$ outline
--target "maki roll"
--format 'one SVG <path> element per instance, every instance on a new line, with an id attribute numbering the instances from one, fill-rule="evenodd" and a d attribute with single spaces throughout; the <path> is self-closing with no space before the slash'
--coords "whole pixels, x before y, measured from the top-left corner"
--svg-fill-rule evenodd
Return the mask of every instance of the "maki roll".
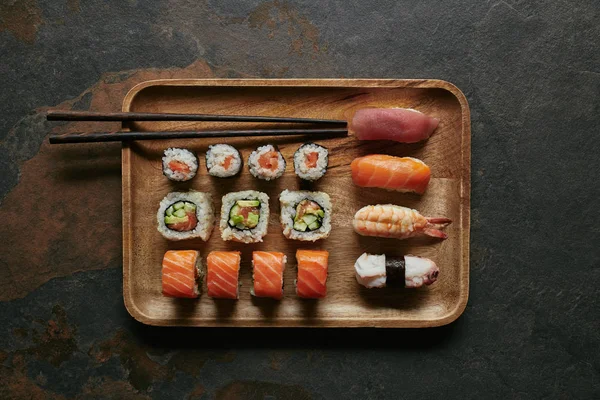
<path id="1" fill-rule="evenodd" d="M 312 143 L 306 143 L 299 147 L 299 148 L 294 155 L 294 168 L 296 175 L 302 179 L 310 181 L 314 181 L 319 179 L 326 173 L 328 164 L 328 151 L 325 147 Z"/>
<path id="2" fill-rule="evenodd" d="M 304 298 L 322 298 L 326 297 L 327 291 L 326 283 L 328 274 L 328 261 L 329 255 L 328 251 L 314 250 L 297 250 L 296 254 L 298 273 L 296 283 L 296 292 L 299 297 Z"/>
<path id="3" fill-rule="evenodd" d="M 281 209 L 280 220 L 283 230 L 284 236 L 289 239 L 304 241 L 314 241 L 328 237 L 331 230 L 331 219 L 332 207 L 329 195 L 323 192 L 299 191 L 294 191 L 284 190 L 280 196 L 280 203 Z"/>
<path id="4" fill-rule="evenodd" d="M 269 197 L 264 193 L 251 190 L 229 193 L 222 197 L 222 203 L 220 224 L 221 236 L 224 241 L 235 241 L 245 243 L 250 243 L 261 242 L 267 232 L 269 213 Z"/>
<path id="5" fill-rule="evenodd" d="M 207 257 L 207 295 L 212 298 L 227 299 L 238 299 L 239 293 L 239 276 L 241 255 L 239 251 L 211 251 Z"/>
<path id="6" fill-rule="evenodd" d="M 181 148 L 168 148 L 163 152 L 162 163 L 163 174 L 170 180 L 175 181 L 187 181 L 191 179 L 196 175 L 198 168 L 198 159 L 196 155 L 189 150 Z"/>
<path id="7" fill-rule="evenodd" d="M 275 145 L 268 145 L 260 146 L 250 154 L 248 161 L 249 169 L 252 175 L 257 178 L 269 181 L 278 178 L 283 175 L 286 167 L 286 163 L 281 153 Z"/>
<path id="8" fill-rule="evenodd" d="M 205 241 L 209 240 L 214 224 L 215 217 L 211 194 L 207 193 L 194 191 L 188 192 L 170 192 L 160 203 L 157 214 L 158 230 L 166 239 L 175 241 L 180 240 L 196 238 L 200 238 Z"/>
<path id="9" fill-rule="evenodd" d="M 356 261 L 355 266 L 356 278 L 359 284 L 367 288 L 379 288 L 387 286 L 413 288 L 429 285 L 435 282 L 439 274 L 439 269 L 433 261 L 429 259 L 410 255 L 398 258 L 386 256 L 385 254 L 379 255 L 364 253 Z"/>
<path id="10" fill-rule="evenodd" d="M 238 150 L 232 146 L 225 144 L 217 144 L 215 145 L 210 145 L 206 154 L 206 165 L 209 175 L 222 178 L 227 177 L 231 177 L 239 173 L 242 167 L 243 163 L 241 156 Z"/>
<path id="11" fill-rule="evenodd" d="M 254 251 L 252 254 L 253 280 L 253 289 L 251 289 L 251 294 L 256 297 L 268 297 L 280 300 L 283 296 L 283 274 L 287 260 L 285 254 L 280 252 Z"/>
<path id="12" fill-rule="evenodd" d="M 170 250 L 165 253 L 162 264 L 162 291 L 163 295 L 171 297 L 196 298 L 200 295 L 199 284 L 204 274 L 201 268 L 201 260 L 199 251 L 191 250 Z"/>

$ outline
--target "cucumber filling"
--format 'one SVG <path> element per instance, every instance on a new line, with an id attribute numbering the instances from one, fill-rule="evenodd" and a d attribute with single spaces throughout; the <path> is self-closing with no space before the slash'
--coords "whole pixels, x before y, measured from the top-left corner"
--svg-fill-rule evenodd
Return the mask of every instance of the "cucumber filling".
<path id="1" fill-rule="evenodd" d="M 317 203 L 307 199 L 305 199 L 297 204 L 295 216 L 293 220 L 293 229 L 302 232 L 308 232 L 317 230 L 321 227 L 325 213 L 322 207 Z"/>
<path id="2" fill-rule="evenodd" d="M 165 212 L 164 221 L 165 224 L 169 229 L 182 232 L 192 230 L 196 228 L 198 222 L 196 214 L 196 205 L 193 203 L 185 201 L 178 201 L 167 208 Z"/>
<path id="3" fill-rule="evenodd" d="M 261 205 L 259 200 L 252 199 L 248 200 L 239 200 L 234 203 L 229 213 L 229 218 L 228 222 L 229 226 L 233 227 L 240 230 L 249 230 L 254 228 L 258 225 L 260 217 L 260 207 Z"/>

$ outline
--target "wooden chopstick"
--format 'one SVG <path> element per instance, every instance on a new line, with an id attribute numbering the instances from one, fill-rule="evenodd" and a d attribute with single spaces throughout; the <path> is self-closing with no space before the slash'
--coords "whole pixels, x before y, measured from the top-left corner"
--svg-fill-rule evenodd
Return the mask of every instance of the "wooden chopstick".
<path id="1" fill-rule="evenodd" d="M 231 115 L 193 114 L 157 113 L 123 112 L 110 112 L 106 113 L 83 111 L 69 111 L 51 110 L 47 112 L 46 118 L 50 121 L 209 121 L 232 122 L 270 122 L 293 123 L 329 124 L 342 125 L 346 125 L 348 121 L 342 120 L 317 119 L 307 118 L 283 117 L 253 116 Z"/>
<path id="2" fill-rule="evenodd" d="M 326 135 L 347 136 L 348 132 L 346 128 L 332 128 L 330 129 L 275 129 L 253 130 L 231 130 L 209 131 L 152 131 L 142 132 L 128 131 L 109 133 L 111 132 L 73 133 L 58 135 L 50 135 L 49 140 L 50 144 L 85 143 L 139 140 L 173 139 L 190 138 L 242 137 L 259 136 L 281 136 L 304 135 Z"/>

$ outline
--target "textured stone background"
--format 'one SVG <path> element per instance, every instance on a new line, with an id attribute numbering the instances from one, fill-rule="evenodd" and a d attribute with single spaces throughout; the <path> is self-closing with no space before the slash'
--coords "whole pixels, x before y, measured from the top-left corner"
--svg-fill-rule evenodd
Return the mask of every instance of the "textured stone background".
<path id="1" fill-rule="evenodd" d="M 600 251 L 599 185 L 600 5 L 594 1 L 366 1 L 112 0 L 1 0 L 0 5 L 0 174 L 0 398 L 132 398 L 240 399 L 401 398 L 600 398 Z M 471 296 L 465 314 L 454 324 L 439 329 L 403 331 L 341 330 L 207 330 L 150 328 L 134 322 L 124 309 L 121 292 L 120 145 L 49 147 L 44 136 L 87 126 L 74 124 L 50 125 L 41 118 L 46 108 L 117 110 L 126 91 L 139 81 L 161 77 L 351 77 L 438 78 L 452 81 L 465 92 L 472 109 L 472 229 Z"/>

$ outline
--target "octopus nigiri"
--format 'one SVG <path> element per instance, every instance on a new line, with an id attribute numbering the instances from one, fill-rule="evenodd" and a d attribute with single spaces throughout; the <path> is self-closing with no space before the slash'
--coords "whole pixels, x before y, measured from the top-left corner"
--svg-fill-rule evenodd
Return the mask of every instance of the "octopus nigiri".
<path id="1" fill-rule="evenodd" d="M 422 161 L 411 157 L 397 157 L 386 155 L 375 154 L 357 158 L 353 160 L 351 164 L 352 176 L 353 181 L 356 185 L 364 187 L 375 187 L 404 192 L 414 192 L 418 194 L 423 194 L 428 186 L 430 180 L 431 174 L 430 168 Z"/>
<path id="2" fill-rule="evenodd" d="M 349 127 L 360 140 L 391 140 L 406 143 L 415 143 L 429 138 L 438 125 L 439 120 L 413 109 L 395 108 L 368 108 L 357 110 L 353 117 Z"/>
<path id="3" fill-rule="evenodd" d="M 372 205 L 366 206 L 357 211 L 354 217 L 353 224 L 354 230 L 359 234 L 365 236 L 371 236 L 401 239 L 405 239 L 416 236 L 423 235 L 444 239 L 447 239 L 447 234 L 441 231 L 439 228 L 452 222 L 450 219 L 442 217 L 437 218 L 429 217 L 425 217 L 416 210 L 396 205 L 386 204 L 388 205 Z"/>
<path id="4" fill-rule="evenodd" d="M 425 285 L 429 285 L 435 282 L 439 274 L 439 269 L 435 263 L 431 260 L 426 258 L 410 255 L 402 257 L 391 257 L 384 254 L 378 255 L 364 253 L 355 261 L 355 275 L 358 283 L 367 288 L 396 287 L 416 288 Z"/>

